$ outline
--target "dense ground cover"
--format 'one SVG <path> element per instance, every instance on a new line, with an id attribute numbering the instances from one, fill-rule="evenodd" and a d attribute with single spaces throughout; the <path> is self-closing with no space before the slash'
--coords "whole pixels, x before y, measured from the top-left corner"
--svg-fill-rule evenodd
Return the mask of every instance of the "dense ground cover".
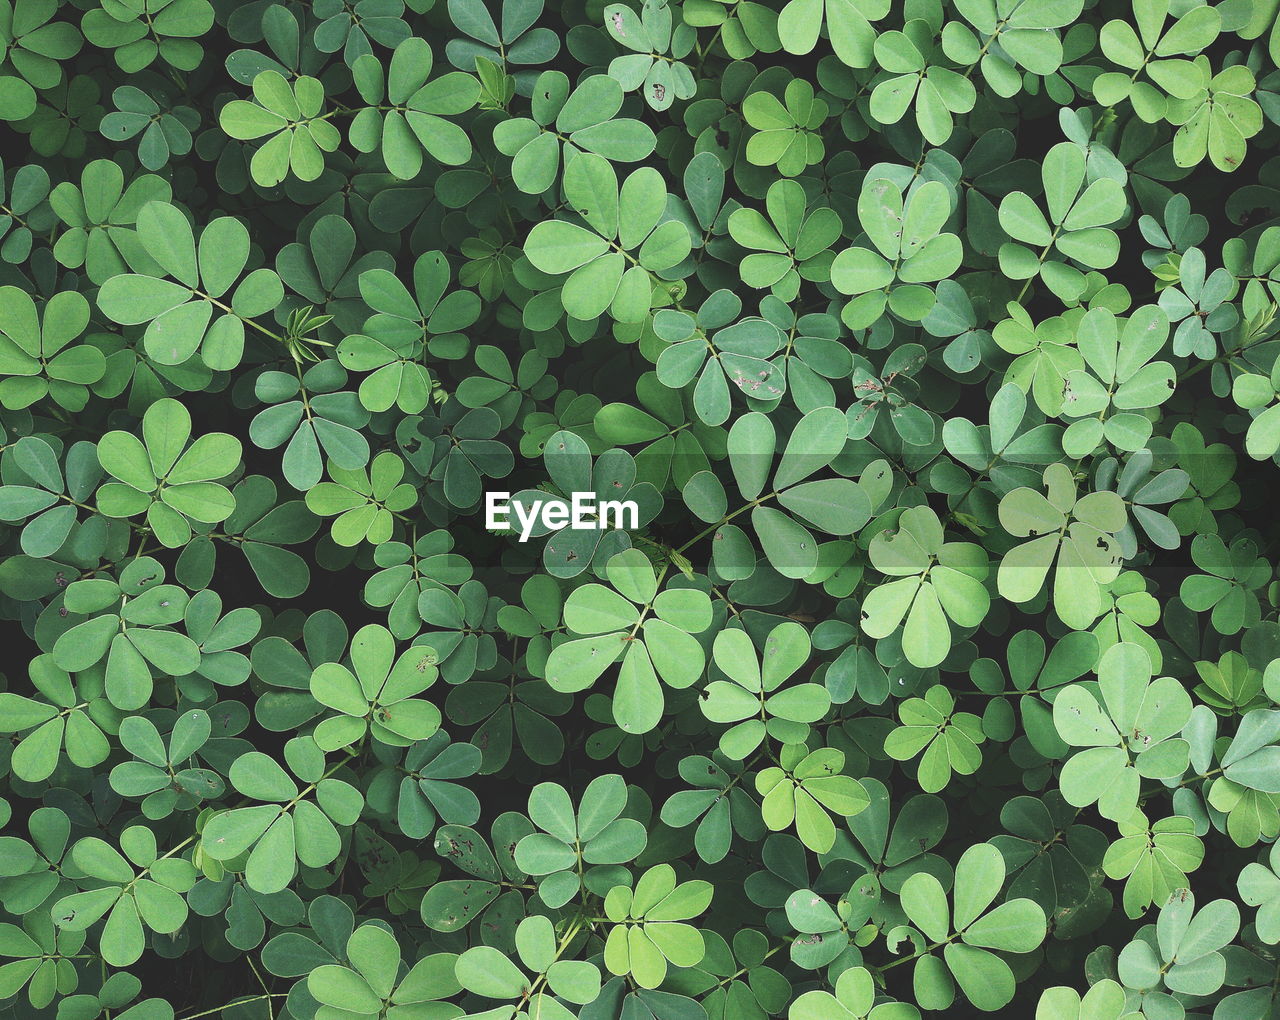
<path id="1" fill-rule="evenodd" d="M 0 0 L 0 1015 L 65 1020 L 575 1018 L 586 1020 L 913 1020 L 997 1012 L 1042 1020 L 1262 1020 L 1280 1015 L 1280 647 L 1276 455 L 1280 445 L 1280 37 L 1276 0 L 907 0 L 650 0 L 632 5 L 531 0 Z M 635 526 L 613 530 L 485 529 L 487 492 L 520 504 L 578 493 L 635 505 Z"/>

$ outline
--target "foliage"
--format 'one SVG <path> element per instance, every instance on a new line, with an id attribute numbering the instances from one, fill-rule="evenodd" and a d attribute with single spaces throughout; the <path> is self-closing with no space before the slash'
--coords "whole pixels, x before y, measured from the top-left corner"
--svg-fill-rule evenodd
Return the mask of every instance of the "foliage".
<path id="1" fill-rule="evenodd" d="M 1275 1020 L 1280 1009 L 1280 584 L 1275 510 L 1280 444 L 1280 18 L 1276 0 L 595 0 L 0 0 L 0 762 L 0 1020 L 770 1020 L 913 1020 L 996 1014 L 1040 1020 Z M 636 507 L 573 529 L 524 514 L 578 496 Z"/>

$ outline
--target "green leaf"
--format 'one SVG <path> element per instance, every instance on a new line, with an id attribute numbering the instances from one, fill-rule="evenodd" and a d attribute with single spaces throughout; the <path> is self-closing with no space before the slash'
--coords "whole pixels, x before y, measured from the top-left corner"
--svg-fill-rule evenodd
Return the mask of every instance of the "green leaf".
<path id="1" fill-rule="evenodd" d="M 520 970 L 507 956 L 497 949 L 489 946 L 478 946 L 470 949 L 460 955 L 455 966 L 455 976 L 464 989 L 486 998 L 495 999 L 517 999 L 528 985 L 528 981 Z"/>

